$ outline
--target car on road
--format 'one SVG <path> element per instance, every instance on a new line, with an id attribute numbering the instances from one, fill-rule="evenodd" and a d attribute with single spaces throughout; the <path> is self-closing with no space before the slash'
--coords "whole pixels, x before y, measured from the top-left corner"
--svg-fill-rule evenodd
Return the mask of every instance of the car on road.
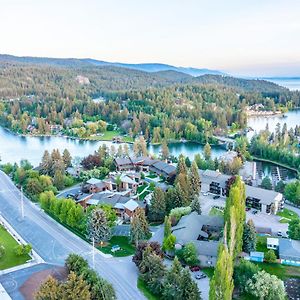
<path id="1" fill-rule="evenodd" d="M 208 277 L 204 274 L 202 273 L 200 274 L 195 274 L 195 278 L 198 280 Z"/>
<path id="2" fill-rule="evenodd" d="M 254 215 L 258 213 L 258 211 L 257 210 L 253 210 L 252 213 L 253 215 L 254 213 Z"/>
<path id="3" fill-rule="evenodd" d="M 193 272 L 201 271 L 200 270 L 200 266 L 190 266 L 190 270 Z"/>
<path id="4" fill-rule="evenodd" d="M 213 195 L 213 199 L 219 199 L 221 197 L 219 195 L 215 195 L 214 197 Z"/>
<path id="5" fill-rule="evenodd" d="M 208 192 L 204 192 L 203 195 L 204 196 L 208 196 Z"/>

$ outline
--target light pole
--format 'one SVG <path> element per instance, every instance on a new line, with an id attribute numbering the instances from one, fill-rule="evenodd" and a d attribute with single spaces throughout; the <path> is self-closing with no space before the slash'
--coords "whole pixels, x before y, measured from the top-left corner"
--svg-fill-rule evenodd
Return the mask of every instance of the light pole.
<path id="1" fill-rule="evenodd" d="M 92 257 L 93 269 L 95 269 L 95 241 L 94 236 L 92 241 L 93 243 L 92 248 L 93 246 L 92 253 Z"/>
<path id="2" fill-rule="evenodd" d="M 21 218 L 23 221 L 24 217 L 24 201 L 23 197 L 24 199 L 23 192 L 23 187 L 21 187 L 21 199 L 20 203 L 21 207 Z"/>

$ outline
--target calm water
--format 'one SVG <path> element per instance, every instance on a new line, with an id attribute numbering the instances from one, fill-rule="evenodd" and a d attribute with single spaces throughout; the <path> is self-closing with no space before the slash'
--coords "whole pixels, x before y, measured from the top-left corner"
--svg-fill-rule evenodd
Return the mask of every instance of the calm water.
<path id="1" fill-rule="evenodd" d="M 248 133 L 248 137 L 251 138 L 254 134 L 259 132 L 261 130 L 265 129 L 265 128 L 268 123 L 269 127 L 269 129 L 272 133 L 274 131 L 277 123 L 281 123 L 281 129 L 283 125 L 286 122 L 288 129 L 292 127 L 293 129 L 296 125 L 300 125 L 300 110 L 295 110 L 287 113 L 286 113 L 284 117 L 282 115 L 272 116 L 265 117 L 263 116 L 252 117 L 248 119 L 248 126 L 249 126 L 255 130 Z"/>
<path id="2" fill-rule="evenodd" d="M 76 156 L 83 157 L 92 153 L 99 148 L 100 145 L 104 143 L 109 147 L 113 145 L 111 142 L 93 141 L 82 141 L 57 137 L 23 137 L 15 135 L 0 127 L 0 156 L 3 162 L 18 162 L 22 159 L 27 159 L 35 166 L 39 164 L 44 150 L 52 151 L 52 150 L 57 148 L 63 151 L 66 147 L 74 158 Z M 277 116 L 273 117 L 256 117 L 250 118 L 248 122 L 251 127 L 257 132 L 265 127 L 268 122 L 270 130 L 274 130 L 277 123 L 287 123 L 288 127 L 295 127 L 296 124 L 300 125 L 300 110 L 297 111 L 292 111 L 287 113 L 285 118 Z M 169 150 L 172 155 L 177 156 L 181 153 L 188 157 L 192 160 L 197 153 L 203 153 L 203 146 L 192 142 L 187 142 L 185 143 L 177 143 L 169 144 Z M 226 151 L 220 147 L 212 147 L 212 158 L 217 157 L 223 154 Z M 156 145 L 150 145 L 149 148 L 150 153 L 158 154 L 160 150 L 160 146 Z M 272 171 L 270 167 L 264 164 L 262 167 L 264 173 L 269 175 Z M 250 132 L 249 135 L 253 135 L 254 132 Z M 119 145 L 113 144 L 117 147 Z"/>
<path id="3" fill-rule="evenodd" d="M 275 78 L 273 79 L 265 79 L 272 82 L 273 82 L 277 84 L 285 87 L 291 90 L 300 90 L 300 78 Z"/>
<path id="4" fill-rule="evenodd" d="M 2 162 L 12 162 L 10 163 L 18 162 L 22 159 L 28 159 L 34 166 L 38 165 L 45 150 L 51 151 L 54 149 L 60 149 L 62 152 L 64 148 L 68 149 L 73 157 L 77 156 L 82 157 L 92 153 L 99 148 L 99 146 L 105 143 L 109 147 L 114 144 L 117 149 L 118 145 L 110 142 L 94 141 L 82 141 L 57 137 L 24 137 L 15 135 L 8 131 L 0 127 L 0 154 Z M 193 159 L 195 154 L 202 152 L 203 146 L 196 143 L 189 142 L 185 143 L 175 143 L 169 145 L 170 153 L 175 156 L 177 156 L 181 153 Z M 212 157 L 218 156 L 225 152 L 225 150 L 219 147 L 212 147 Z M 159 154 L 160 146 L 151 146 L 149 148 L 150 153 Z M 129 145 L 130 149 L 131 145 Z"/>

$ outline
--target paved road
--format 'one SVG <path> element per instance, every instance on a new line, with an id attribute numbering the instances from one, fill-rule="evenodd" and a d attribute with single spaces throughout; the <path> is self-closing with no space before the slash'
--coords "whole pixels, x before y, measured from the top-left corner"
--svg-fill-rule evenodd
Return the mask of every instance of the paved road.
<path id="1" fill-rule="evenodd" d="M 40 208 L 24 197 L 24 207 L 25 217 L 23 221 L 20 216 L 20 192 L 11 181 L 10 178 L 0 171 L 0 213 L 14 228 L 23 238 L 26 242 L 30 243 L 38 254 L 48 263 L 63 265 L 65 259 L 69 253 L 76 253 L 81 255 L 87 259 L 91 265 L 92 257 L 91 253 L 92 249 L 91 245 L 81 239 L 47 216 Z M 134 264 L 131 261 L 131 257 L 124 258 L 120 259 L 103 257 L 97 250 L 95 257 L 95 268 L 99 274 L 112 283 L 117 293 L 118 299 L 130 300 L 139 299 L 146 299 L 139 291 L 136 286 L 138 274 Z"/>

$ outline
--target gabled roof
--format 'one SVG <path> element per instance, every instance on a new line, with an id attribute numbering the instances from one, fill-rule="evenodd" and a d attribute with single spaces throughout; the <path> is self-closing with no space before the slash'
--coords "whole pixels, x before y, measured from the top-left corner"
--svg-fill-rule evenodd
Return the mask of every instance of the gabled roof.
<path id="1" fill-rule="evenodd" d="M 101 180 L 94 178 L 90 178 L 92 179 L 89 179 L 86 183 L 93 185 L 100 183 L 101 183 Z"/>
<path id="2" fill-rule="evenodd" d="M 267 205 L 269 205 L 277 200 L 279 201 L 282 200 L 282 194 L 274 191 L 272 190 L 268 190 L 256 187 L 251 186 L 249 185 L 245 185 L 246 198 L 247 197 L 252 197 L 250 198 L 260 199 L 260 203 Z"/>
<path id="3" fill-rule="evenodd" d="M 131 211 L 133 211 L 137 208 L 139 207 L 138 203 L 135 201 L 131 199 L 132 200 L 130 200 L 124 204 L 124 207 Z"/>
<path id="4" fill-rule="evenodd" d="M 291 260 L 300 261 L 300 241 L 296 240 L 287 239 L 283 238 L 280 238 L 279 241 L 279 257 L 282 259 L 286 259 Z"/>

